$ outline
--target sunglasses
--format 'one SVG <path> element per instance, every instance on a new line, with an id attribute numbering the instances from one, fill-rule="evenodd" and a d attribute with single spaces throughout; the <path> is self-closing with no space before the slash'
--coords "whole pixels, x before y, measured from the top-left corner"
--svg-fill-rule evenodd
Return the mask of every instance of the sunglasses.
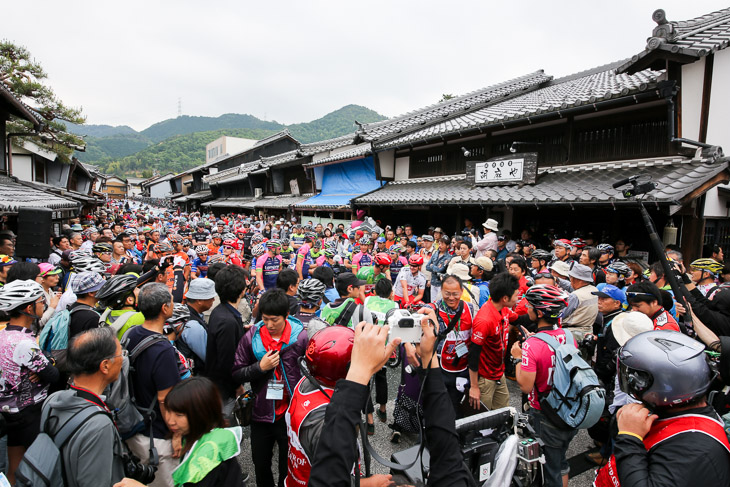
<path id="1" fill-rule="evenodd" d="M 223 249 L 226 250 L 233 250 L 233 247 L 229 246 L 223 246 Z"/>

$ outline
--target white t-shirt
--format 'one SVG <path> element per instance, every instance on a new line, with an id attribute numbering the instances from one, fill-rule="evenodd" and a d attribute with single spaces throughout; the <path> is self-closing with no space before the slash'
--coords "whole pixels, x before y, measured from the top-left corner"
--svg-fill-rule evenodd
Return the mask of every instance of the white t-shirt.
<path id="1" fill-rule="evenodd" d="M 394 292 L 396 296 L 402 297 L 416 295 L 418 289 L 425 289 L 426 283 L 426 279 L 420 271 L 415 276 L 413 275 L 409 266 L 404 266 L 399 272 L 394 285 Z M 407 294 L 404 294 L 401 283 L 402 279 L 407 282 Z"/>

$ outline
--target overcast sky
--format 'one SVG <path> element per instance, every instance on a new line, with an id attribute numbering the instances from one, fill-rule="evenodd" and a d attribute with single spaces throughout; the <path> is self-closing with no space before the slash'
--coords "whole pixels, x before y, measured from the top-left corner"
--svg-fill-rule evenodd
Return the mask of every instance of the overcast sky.
<path id="1" fill-rule="evenodd" d="M 139 131 L 156 122 L 177 116 L 178 98 L 182 98 L 182 112 L 186 115 L 218 116 L 224 113 L 245 113 L 284 123 L 307 122 L 348 104 L 361 104 L 391 117 L 438 101 L 443 93 L 461 94 L 541 69 L 557 77 L 625 58 L 642 51 L 655 24 L 650 17 L 655 8 L 665 8 L 668 20 L 684 20 L 727 7 L 727 0 L 595 1 L 428 1 L 235 1 L 147 0 L 58 2 L 34 1 L 31 13 L 24 1 L 3 4 L 4 23 L 1 36 L 27 47 L 49 74 L 49 82 L 64 103 L 82 107 L 91 124 L 129 125 Z"/>

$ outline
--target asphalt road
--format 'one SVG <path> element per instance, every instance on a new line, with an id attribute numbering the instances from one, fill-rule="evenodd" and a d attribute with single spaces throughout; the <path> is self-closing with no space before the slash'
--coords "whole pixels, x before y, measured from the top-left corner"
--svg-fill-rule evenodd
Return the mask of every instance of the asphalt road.
<path id="1" fill-rule="evenodd" d="M 568 454 L 571 470 L 570 487 L 590 487 L 595 476 L 595 467 L 591 468 L 583 458 L 586 452 L 597 450 L 585 430 L 581 430 L 572 442 Z M 399 444 L 390 443 L 391 430 L 386 423 L 382 423 L 375 417 L 375 435 L 370 437 L 370 442 L 378 453 L 384 458 L 389 459 L 392 453 L 406 449 L 416 444 L 417 438 L 403 435 Z M 249 428 L 245 428 L 244 435 L 244 442 L 239 460 L 242 467 L 251 476 L 247 485 L 252 486 L 256 485 L 251 455 Z M 400 370 L 388 369 L 389 399 L 387 406 L 388 422 L 392 420 L 393 407 L 400 378 Z M 516 383 L 508 381 L 510 393 L 510 404 L 516 408 L 520 407 L 521 397 Z M 383 466 L 373 462 L 372 468 L 375 473 L 388 474 L 389 470 Z M 274 452 L 274 473 L 277 468 L 277 453 Z M 274 478 L 278 478 L 275 473 Z"/>

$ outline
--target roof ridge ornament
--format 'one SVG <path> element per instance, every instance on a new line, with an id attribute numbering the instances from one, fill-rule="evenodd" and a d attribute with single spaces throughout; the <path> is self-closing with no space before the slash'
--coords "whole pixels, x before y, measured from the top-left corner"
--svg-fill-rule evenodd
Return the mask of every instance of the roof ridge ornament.
<path id="1" fill-rule="evenodd" d="M 657 9 L 652 13 L 652 18 L 658 25 L 652 30 L 652 36 L 647 41 L 647 50 L 652 50 L 656 49 L 661 45 L 665 43 L 673 43 L 676 39 L 678 34 L 676 30 L 677 22 L 669 22 L 666 17 L 666 12 L 662 9 Z"/>

